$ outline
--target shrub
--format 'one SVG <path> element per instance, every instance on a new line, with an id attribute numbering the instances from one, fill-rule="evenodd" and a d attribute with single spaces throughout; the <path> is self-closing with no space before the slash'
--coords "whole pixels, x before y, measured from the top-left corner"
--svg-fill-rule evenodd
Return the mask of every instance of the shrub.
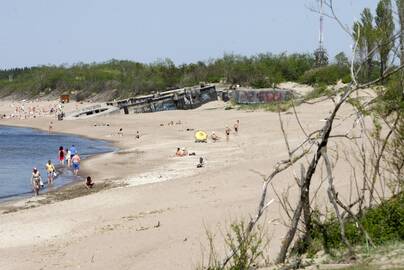
<path id="1" fill-rule="evenodd" d="M 258 264 L 258 259 L 260 258 L 264 259 L 264 251 L 268 244 L 268 242 L 264 236 L 265 232 L 262 227 L 258 226 L 250 233 L 246 233 L 247 224 L 243 222 L 236 222 L 231 224 L 229 232 L 226 233 L 225 238 L 226 247 L 228 248 L 233 255 L 225 267 L 222 266 L 222 261 L 218 255 L 213 243 L 213 236 L 211 233 L 207 232 L 209 243 L 208 265 L 202 265 L 197 269 L 218 270 L 231 270 L 252 269 L 252 267 Z"/>
<path id="2" fill-rule="evenodd" d="M 377 245 L 385 244 L 392 241 L 404 241 L 404 192 L 401 193 L 373 208 L 365 210 L 362 216 L 358 217 L 359 221 L 363 226 L 369 235 L 373 242 Z M 339 223 L 334 215 L 329 216 L 325 221 L 321 222 L 319 217 L 318 212 L 313 212 L 313 223 L 312 238 L 313 240 L 310 249 L 314 249 L 318 251 L 318 245 L 315 243 L 321 242 L 323 247 L 326 252 L 331 253 L 331 249 L 339 249 L 344 247 L 340 237 Z M 360 231 L 355 221 L 348 217 L 345 222 L 345 231 L 347 239 L 354 245 L 359 245 L 364 244 L 366 240 Z"/>
<path id="3" fill-rule="evenodd" d="M 349 68 L 345 66 L 342 66 L 334 64 L 322 67 L 311 69 L 305 72 L 298 80 L 302 83 L 313 85 L 318 84 L 336 84 L 340 80 L 344 79 L 346 81 L 350 73 Z"/>

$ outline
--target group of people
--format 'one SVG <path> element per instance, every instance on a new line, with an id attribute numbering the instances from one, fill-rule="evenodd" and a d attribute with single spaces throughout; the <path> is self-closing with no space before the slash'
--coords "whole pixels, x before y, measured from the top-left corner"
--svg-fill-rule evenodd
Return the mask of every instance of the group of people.
<path id="1" fill-rule="evenodd" d="M 32 173 L 31 180 L 32 184 L 35 195 L 39 195 L 39 190 L 44 187 L 44 183 L 43 183 L 41 175 L 39 171 L 35 166 Z M 48 183 L 49 185 L 53 184 L 54 180 L 54 179 L 57 175 L 56 169 L 54 164 L 49 159 L 48 161 L 45 165 L 45 169 L 47 174 Z"/>
<path id="2" fill-rule="evenodd" d="M 72 167 L 74 175 L 76 175 L 77 177 L 80 168 L 80 164 L 81 160 L 78 152 L 74 144 L 69 148 L 63 148 L 63 146 L 59 147 L 58 157 L 60 164 L 60 165 L 64 166 L 66 161 L 68 169 Z"/>
<path id="3" fill-rule="evenodd" d="M 76 148 L 73 144 L 70 148 L 66 147 L 60 146 L 58 152 L 58 159 L 61 166 L 66 166 L 73 169 L 73 173 L 77 176 L 80 168 L 80 164 L 81 160 Z M 31 178 L 33 189 L 36 195 L 38 195 L 40 190 L 44 185 L 41 175 L 38 169 L 34 166 Z M 50 185 L 54 183 L 54 179 L 57 175 L 56 168 L 52 162 L 53 161 L 49 160 L 45 165 L 45 171 L 46 169 L 48 184 Z M 90 181 L 88 185 L 88 178 L 85 185 L 88 187 L 93 187 L 92 181 L 90 176 Z"/>
<path id="4" fill-rule="evenodd" d="M 230 139 L 230 135 L 232 130 L 228 127 L 230 126 L 226 126 L 225 129 L 226 142 L 228 142 Z M 237 119 L 233 126 L 234 132 L 237 135 L 239 131 L 240 123 L 239 119 L 238 121 Z M 211 140 L 214 142 L 218 141 L 220 138 L 215 132 L 214 130 L 211 134 Z"/>
<path id="5" fill-rule="evenodd" d="M 178 147 L 175 154 L 176 157 L 182 157 L 187 156 L 196 155 L 194 152 L 190 153 L 188 152 L 186 148 L 182 148 Z M 240 121 L 238 120 L 237 119 L 233 126 L 234 132 L 237 136 L 239 131 L 240 125 Z M 226 141 L 228 142 L 230 138 L 230 135 L 232 130 L 227 126 L 226 125 L 225 131 Z M 213 142 L 215 142 L 219 140 L 221 138 L 214 132 L 216 131 L 213 131 L 210 136 Z M 197 164 L 197 168 L 203 168 L 205 164 L 203 156 L 199 158 L 199 163 Z"/>
<path id="6" fill-rule="evenodd" d="M 23 101 L 19 103 L 13 103 L 9 105 L 12 107 L 12 111 L 8 114 L 2 114 L 1 118 L 8 119 L 6 118 L 19 119 L 27 119 L 39 117 L 47 115 L 53 115 L 57 116 L 57 114 L 63 111 L 63 106 L 61 103 L 57 103 L 45 105 L 39 105 L 34 102 L 36 101 Z"/>
<path id="7" fill-rule="evenodd" d="M 122 137 L 123 135 L 124 137 L 123 128 L 120 128 L 117 133 L 117 135 Z M 138 131 L 136 131 L 135 139 L 136 137 L 136 139 L 140 139 L 140 132 Z"/>

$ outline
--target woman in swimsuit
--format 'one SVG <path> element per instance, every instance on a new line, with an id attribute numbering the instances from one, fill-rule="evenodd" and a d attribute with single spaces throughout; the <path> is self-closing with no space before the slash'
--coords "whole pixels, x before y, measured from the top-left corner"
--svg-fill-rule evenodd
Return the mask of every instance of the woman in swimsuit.
<path id="1" fill-rule="evenodd" d="M 39 172 L 36 168 L 33 168 L 33 171 L 31 180 L 33 188 L 34 191 L 36 196 L 40 195 L 39 194 L 41 180 L 41 176 Z"/>

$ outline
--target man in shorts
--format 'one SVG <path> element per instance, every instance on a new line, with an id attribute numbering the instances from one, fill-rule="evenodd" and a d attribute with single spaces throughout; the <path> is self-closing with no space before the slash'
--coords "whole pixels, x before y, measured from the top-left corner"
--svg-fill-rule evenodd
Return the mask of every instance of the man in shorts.
<path id="1" fill-rule="evenodd" d="M 71 161 L 73 168 L 74 175 L 78 176 L 78 172 L 80 168 L 80 157 L 78 153 L 76 153 L 71 160 Z"/>

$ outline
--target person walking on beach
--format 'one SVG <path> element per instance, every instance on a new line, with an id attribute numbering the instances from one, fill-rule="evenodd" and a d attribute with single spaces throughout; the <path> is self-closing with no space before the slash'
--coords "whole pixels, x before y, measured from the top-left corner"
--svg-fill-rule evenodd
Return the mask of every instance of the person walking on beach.
<path id="1" fill-rule="evenodd" d="M 230 141 L 229 140 L 231 129 L 227 126 L 225 129 L 226 138 L 226 142 Z"/>
<path id="2" fill-rule="evenodd" d="M 74 175 L 78 176 L 78 172 L 80 168 L 80 157 L 78 153 L 76 153 L 71 160 L 73 168 Z"/>
<path id="3" fill-rule="evenodd" d="M 77 152 L 76 147 L 75 149 L 75 145 L 72 145 L 70 148 L 70 157 L 73 158 L 73 157 Z"/>
<path id="4" fill-rule="evenodd" d="M 66 146 L 66 151 L 67 151 L 65 156 L 67 163 L 67 165 L 70 169 L 71 165 L 71 153 L 70 148 L 69 150 Z"/>
<path id="5" fill-rule="evenodd" d="M 238 119 L 234 125 L 234 130 L 237 135 L 239 130 L 239 125 L 240 123 Z"/>
<path id="6" fill-rule="evenodd" d="M 33 188 L 34 191 L 36 196 L 38 196 L 41 185 L 40 183 L 42 182 L 40 173 L 39 172 L 37 169 L 38 168 L 33 168 L 32 177 L 31 176 L 31 181 Z"/>
<path id="7" fill-rule="evenodd" d="M 64 149 L 63 146 L 60 146 L 59 149 L 59 161 L 61 165 L 64 165 L 65 161 L 65 154 L 66 154 Z"/>
<path id="8" fill-rule="evenodd" d="M 48 184 L 52 184 L 54 179 L 54 175 L 56 171 L 55 167 L 52 163 L 51 160 L 48 160 L 47 165 L 46 163 L 45 168 L 47 172 L 48 180 Z"/>
<path id="9" fill-rule="evenodd" d="M 53 126 L 53 123 L 52 120 L 49 124 L 49 131 L 48 129 L 49 135 L 52 133 Z"/>

